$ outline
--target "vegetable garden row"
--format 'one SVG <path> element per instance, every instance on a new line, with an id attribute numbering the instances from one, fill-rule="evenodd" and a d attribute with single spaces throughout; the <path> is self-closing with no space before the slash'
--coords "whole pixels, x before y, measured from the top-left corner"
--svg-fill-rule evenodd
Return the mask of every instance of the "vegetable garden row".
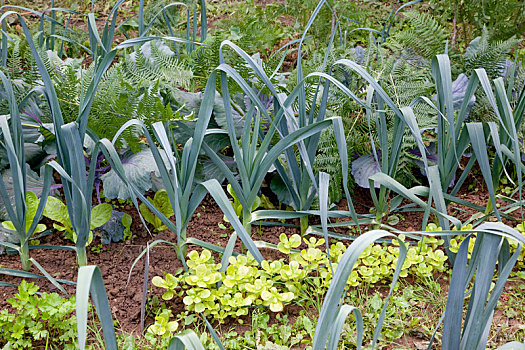
<path id="1" fill-rule="evenodd" d="M 44 11 L 8 4 L 1 7 L 0 81 L 0 245 L 2 249 L 0 292 L 5 296 L 0 314 L 0 345 L 5 349 L 152 349 L 318 349 L 361 348 L 524 349 L 522 320 L 525 234 L 523 209 L 525 82 L 520 28 L 524 22 L 525 7 L 514 1 L 496 11 L 516 22 L 513 31 L 503 22 L 480 24 L 467 16 L 470 2 L 442 4 L 411 1 L 395 7 L 376 29 L 348 9 L 378 14 L 366 5 L 336 1 L 253 3 L 137 1 L 118 0 L 114 6 L 92 4 L 89 13 L 54 5 Z M 143 335 L 124 332 L 114 320 L 118 306 L 114 284 L 132 279 L 137 314 L 135 325 Z M 117 259 L 126 245 L 136 247 L 134 260 L 120 276 L 103 275 L 93 261 L 102 250 Z M 403 320 L 426 294 L 426 305 L 441 304 L 436 311 L 428 307 L 413 321 Z M 75 258 L 75 282 L 62 276 L 65 255 Z M 153 266 L 158 253 L 173 260 L 169 265 Z M 247 18 L 243 24 L 231 25 L 236 11 Z M 453 13 L 453 24 L 430 13 Z M 294 27 L 276 25 L 297 17 Z M 210 212 L 223 219 L 205 223 Z M 494 320 L 506 336 L 495 332 Z M 388 4 L 376 1 L 382 12 Z M 66 297 L 74 289 L 77 297 Z"/>

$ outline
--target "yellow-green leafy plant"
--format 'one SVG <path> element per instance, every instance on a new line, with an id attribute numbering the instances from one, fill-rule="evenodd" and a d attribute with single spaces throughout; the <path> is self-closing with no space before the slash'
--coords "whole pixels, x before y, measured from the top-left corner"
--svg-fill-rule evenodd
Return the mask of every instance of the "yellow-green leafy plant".
<path id="1" fill-rule="evenodd" d="M 30 231 L 29 230 L 35 219 L 36 214 L 40 201 L 40 200 L 35 193 L 31 191 L 27 191 L 26 196 L 26 223 L 25 221 L 26 227 L 26 231 Z M 12 221 L 5 221 L 1 223 L 6 230 L 17 231 Z M 33 234 L 42 233 L 47 227 L 43 224 L 38 224 L 34 230 Z"/>
<path id="2" fill-rule="evenodd" d="M 289 239 L 286 235 L 286 234 L 282 233 L 280 236 L 280 241 L 277 246 L 278 249 L 282 252 L 286 254 L 290 254 L 291 250 L 295 248 L 298 248 L 301 244 L 301 237 L 297 234 L 292 235 Z"/>
<path id="3" fill-rule="evenodd" d="M 525 278 L 525 250 L 521 250 L 520 254 L 517 261 L 516 266 L 512 274 L 514 274 L 518 277 L 521 278 Z M 516 226 L 516 230 L 525 235 L 525 223 L 521 223 Z M 509 242 L 511 247 L 513 251 L 518 248 L 518 242 L 513 240 Z"/>
<path id="4" fill-rule="evenodd" d="M 237 195 L 235 193 L 231 184 L 227 184 L 227 191 L 231 196 L 233 200 L 232 205 L 235 212 L 238 217 L 242 219 L 243 211 L 243 206 Z M 251 213 L 255 210 L 260 207 L 262 202 L 260 197 L 256 196 L 254 203 L 252 204 Z M 227 222 L 229 222 L 225 214 L 223 220 Z"/>
<path id="5" fill-rule="evenodd" d="M 170 300 L 177 294 L 176 290 L 179 285 L 179 279 L 170 273 L 166 273 L 164 279 L 159 276 L 154 276 L 151 283 L 155 286 L 166 289 L 161 298 L 165 300 Z M 180 269 L 177 274 L 181 271 Z"/>
<path id="6" fill-rule="evenodd" d="M 288 258 L 274 261 L 263 260 L 260 265 L 250 254 L 229 257 L 226 269 L 215 262 L 211 252 L 205 249 L 200 254 L 193 250 L 188 256 L 188 271 L 180 276 L 167 273 L 164 278 L 157 276 L 153 278 L 153 285 L 167 290 L 162 297 L 167 301 L 179 295 L 189 311 L 201 312 L 222 323 L 227 317 L 237 318 L 248 314 L 250 307 L 264 306 L 275 312 L 281 312 L 287 303 L 309 297 L 312 292 L 322 295 L 326 292 L 332 280 L 332 270 L 336 271 L 339 263 L 348 248 L 341 242 L 332 243 L 329 249 L 331 264 L 327 254 L 319 248 L 325 244 L 325 240 L 312 237 L 305 239 L 296 234 L 289 237 L 281 233 L 278 250 L 285 254 Z M 396 239 L 390 244 L 376 244 L 366 247 L 357 261 L 356 269 L 351 273 L 347 282 L 347 286 L 357 286 L 363 283 L 373 284 L 391 281 L 391 277 L 396 267 L 400 246 Z M 445 241 L 431 237 L 427 237 L 411 246 L 406 246 L 407 256 L 400 271 L 399 277 L 414 276 L 418 278 L 427 278 L 438 272 L 443 272 L 448 268 L 446 255 L 441 247 Z M 302 241 L 307 245 L 307 249 L 297 250 Z M 402 234 L 399 241 L 404 242 L 405 238 Z"/>
<path id="7" fill-rule="evenodd" d="M 190 311 L 200 312 L 218 310 L 220 305 L 217 302 L 216 284 L 221 280 L 221 274 L 219 271 L 221 264 L 215 264 L 209 250 L 203 250 L 200 256 L 197 251 L 189 252 L 187 264 L 189 269 L 187 274 L 183 279 L 190 288 L 186 291 L 186 295 L 183 299 L 184 303 Z"/>
<path id="8" fill-rule="evenodd" d="M 156 192 L 153 198 L 148 197 L 148 199 L 167 219 L 174 215 L 173 209 L 170 203 L 167 191 L 162 189 Z M 143 202 L 139 207 L 140 212 L 142 216 L 148 223 L 152 224 L 156 232 L 162 231 L 168 229 L 166 225 L 162 222 L 160 218 L 155 215 Z"/>
<path id="9" fill-rule="evenodd" d="M 312 237 L 303 239 L 298 235 L 287 236 L 282 234 L 277 248 L 288 258 L 275 261 L 262 261 L 260 265 L 250 254 L 246 255 L 230 256 L 224 270 L 220 264 L 216 264 L 210 251 L 204 249 L 201 254 L 193 250 L 188 256 L 189 271 L 179 277 L 168 274 L 164 278 L 154 277 L 153 285 L 166 289 L 163 298 L 167 300 L 179 295 L 189 311 L 202 312 L 222 322 L 228 317 L 238 317 L 248 314 L 250 307 L 264 306 L 275 312 L 282 312 L 286 303 L 307 297 L 314 291 L 319 294 L 324 294 L 331 283 L 332 273 L 337 267 L 347 248 L 342 242 L 332 243 L 329 249 L 331 264 L 327 254 L 319 248 L 325 244 L 325 240 Z M 351 273 L 347 282 L 347 286 L 356 286 L 363 283 L 372 284 L 390 281 L 397 264 L 400 246 L 397 240 L 390 244 L 376 244 L 366 247 L 358 259 L 356 269 Z M 445 241 L 432 237 L 427 237 L 411 246 L 405 245 L 407 256 L 399 273 L 399 277 L 415 276 L 419 278 L 427 278 L 437 272 L 443 272 L 448 268 L 446 255 L 441 247 Z M 303 241 L 308 248 L 297 250 Z M 405 242 L 405 237 L 401 234 L 399 242 Z"/>
<path id="10" fill-rule="evenodd" d="M 268 290 L 266 290 L 261 293 L 261 297 L 265 303 L 269 305 L 270 310 L 274 312 L 279 312 L 283 310 L 284 304 L 293 300 L 295 296 L 293 292 L 288 292 L 280 293 L 276 287 L 272 287 Z"/>
<path id="11" fill-rule="evenodd" d="M 170 339 L 173 335 L 174 332 L 178 329 L 179 325 L 177 321 L 169 321 L 172 315 L 172 311 L 168 309 L 163 309 L 155 318 L 155 323 L 148 327 L 147 332 L 151 335 L 156 338 L 161 338 Z"/>
<path id="12" fill-rule="evenodd" d="M 54 221 L 53 227 L 57 230 L 65 232 L 65 237 L 76 243 L 77 241 L 77 236 L 71 223 L 69 213 L 66 205 L 59 198 L 49 196 L 44 211 L 44 216 Z M 95 206 L 91 209 L 90 228 L 89 236 L 87 244 L 91 243 L 93 239 L 93 230 L 107 223 L 111 217 L 112 213 L 112 206 L 108 203 L 103 203 Z"/>

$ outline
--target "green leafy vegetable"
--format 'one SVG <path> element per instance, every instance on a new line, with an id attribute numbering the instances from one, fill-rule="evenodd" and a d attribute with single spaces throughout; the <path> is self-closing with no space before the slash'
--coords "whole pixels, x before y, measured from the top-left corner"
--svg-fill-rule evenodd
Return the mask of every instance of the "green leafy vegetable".
<path id="1" fill-rule="evenodd" d="M 44 216 L 56 222 L 52 226 L 59 231 L 65 231 L 66 237 L 76 243 L 77 237 L 70 220 L 69 213 L 66 205 L 59 199 L 55 197 L 49 197 L 44 212 Z M 91 209 L 91 218 L 90 222 L 91 228 L 88 241 L 89 245 L 93 239 L 93 230 L 107 223 L 111 217 L 112 211 L 113 210 L 111 205 L 107 203 L 103 203 L 95 206 Z"/>
<path id="2" fill-rule="evenodd" d="M 166 190 L 160 190 L 155 193 L 154 198 L 148 197 L 148 199 L 155 207 L 159 212 L 167 218 L 169 218 L 174 215 L 174 212 L 170 202 L 168 194 Z M 152 212 L 148 208 L 143 202 L 139 207 L 140 212 L 144 219 L 149 223 L 153 225 L 155 231 L 160 232 L 169 228 Z"/>
<path id="3" fill-rule="evenodd" d="M 35 219 L 38 207 L 40 200 L 33 191 L 28 191 L 26 194 L 26 205 L 27 209 L 26 214 L 26 232 L 28 232 L 32 224 Z M 11 221 L 2 221 L 2 226 L 7 229 L 12 231 L 16 231 L 15 227 Z M 43 224 L 38 224 L 35 229 L 33 234 L 43 232 L 47 227 Z"/>

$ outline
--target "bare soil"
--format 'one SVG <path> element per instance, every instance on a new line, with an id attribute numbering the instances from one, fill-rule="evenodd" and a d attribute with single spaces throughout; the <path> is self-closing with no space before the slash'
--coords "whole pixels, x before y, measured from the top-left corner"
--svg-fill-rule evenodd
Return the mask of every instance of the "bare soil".
<path id="1" fill-rule="evenodd" d="M 151 235 L 143 226 L 135 209 L 128 205 L 117 209 L 127 211 L 133 218 L 132 231 L 134 236 L 126 241 L 103 246 L 100 252 L 88 251 L 88 262 L 101 268 L 111 308 L 123 331 L 138 333 L 140 326 L 140 316 L 144 270 L 144 258 L 139 262 L 131 273 L 129 284 L 127 284 L 128 275 L 133 262 L 145 248 L 147 244 L 159 239 L 176 243 L 176 236 L 174 232 L 166 231 Z M 188 236 L 223 246 L 227 243 L 232 230 L 219 228 L 219 222 L 229 228 L 229 224 L 223 221 L 223 214 L 211 197 L 207 196 L 196 211 L 188 227 Z M 31 256 L 37 261 L 54 277 L 75 282 L 78 270 L 74 251 L 60 250 L 44 250 L 40 249 L 31 251 Z M 175 272 L 182 266 L 173 247 L 166 244 L 159 244 L 150 250 L 149 283 L 150 292 L 148 296 L 161 296 L 164 291 L 151 285 L 151 278 L 158 275 L 163 276 L 164 272 Z M 298 228 L 278 226 L 254 226 L 252 228 L 252 239 L 277 244 L 281 233 L 285 233 L 289 236 L 299 232 Z M 471 183 L 483 184 L 482 179 L 470 174 L 469 179 L 458 195 L 469 201 L 482 205 L 488 201 L 488 195 L 484 187 L 467 190 Z M 415 231 L 421 229 L 422 212 L 412 212 L 402 214 L 402 219 L 395 227 L 405 231 Z M 357 213 L 368 213 L 372 205 L 368 189 L 355 188 L 353 199 Z M 43 245 L 73 245 L 70 241 L 64 239 L 60 233 L 56 232 L 40 240 Z M 13 269 L 22 269 L 18 255 L 2 255 L 0 259 L 0 266 Z M 0 287 L 0 309 L 8 307 L 7 299 L 17 293 L 14 288 Z M 449 212 L 454 212 L 462 222 L 474 212 L 469 209 L 449 206 Z M 499 312 L 495 317 L 499 326 L 505 324 L 512 328 L 517 327 L 516 322 Z M 248 317 L 242 326 L 233 320 L 220 328 L 234 327 L 238 333 L 244 332 L 250 324 Z M 41 287 L 41 291 L 57 292 L 56 288 L 45 279 L 35 280 Z M 168 303 L 175 314 L 185 310 L 183 303 L 176 298 Z M 406 347 L 417 348 L 415 344 L 422 341 L 416 335 L 406 335 Z M 283 258 L 278 251 L 266 249 L 261 249 L 267 259 L 276 259 Z M 300 308 L 290 305 L 287 310 L 292 320 L 299 314 Z M 22 279 L 3 275 L 1 280 L 18 285 Z M 341 234 L 353 234 L 347 226 L 332 230 Z M 65 285 L 67 292 L 72 296 L 75 292 L 74 287 Z M 346 199 L 337 205 L 341 209 L 346 209 Z M 241 242 L 237 241 L 236 251 L 241 250 Z M 189 245 L 188 251 L 201 248 Z M 100 241 L 96 238 L 91 246 L 96 246 Z M 151 320 L 151 316 L 146 319 L 146 327 Z M 41 274 L 34 266 L 32 272 Z M 443 291 L 448 289 L 444 280 Z M 298 221 L 289 221 L 297 225 Z M 314 217 L 311 222 L 317 222 Z"/>

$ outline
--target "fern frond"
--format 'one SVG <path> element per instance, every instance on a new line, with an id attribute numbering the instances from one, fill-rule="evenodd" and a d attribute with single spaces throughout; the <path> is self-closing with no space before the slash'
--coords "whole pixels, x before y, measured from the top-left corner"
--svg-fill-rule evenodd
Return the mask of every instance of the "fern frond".
<path id="1" fill-rule="evenodd" d="M 155 43 L 152 43 L 151 47 L 152 57 L 156 66 L 159 67 L 160 78 L 166 83 L 170 85 L 174 85 L 180 87 L 188 88 L 193 77 L 193 72 L 185 66 L 185 64 L 176 59 L 174 55 L 170 55 L 165 51 L 161 51 Z"/>
<path id="2" fill-rule="evenodd" d="M 144 45 L 132 54 L 126 55 L 123 68 L 126 78 L 141 86 L 146 87 L 159 80 L 164 87 L 171 89 L 178 87 L 183 87 L 188 88 L 193 77 L 193 73 L 190 69 L 186 68 L 184 64 L 177 60 L 172 53 L 160 49 L 154 41 Z"/>
<path id="3" fill-rule="evenodd" d="M 413 53 L 426 59 L 430 59 L 437 54 L 443 53 L 450 33 L 435 19 L 431 15 L 414 11 L 409 11 L 404 14 L 407 22 L 407 28 L 397 32 L 388 39 L 399 43 L 404 47 L 410 49 Z"/>
<path id="4" fill-rule="evenodd" d="M 473 40 L 467 49 L 464 58 L 466 70 L 473 70 L 479 68 L 484 68 L 490 77 L 495 78 L 502 75 L 505 68 L 505 60 L 512 49 L 517 46 L 521 39 L 516 38 L 515 36 L 503 41 L 491 42 L 489 31 L 485 27 L 482 34 L 482 35 Z"/>

